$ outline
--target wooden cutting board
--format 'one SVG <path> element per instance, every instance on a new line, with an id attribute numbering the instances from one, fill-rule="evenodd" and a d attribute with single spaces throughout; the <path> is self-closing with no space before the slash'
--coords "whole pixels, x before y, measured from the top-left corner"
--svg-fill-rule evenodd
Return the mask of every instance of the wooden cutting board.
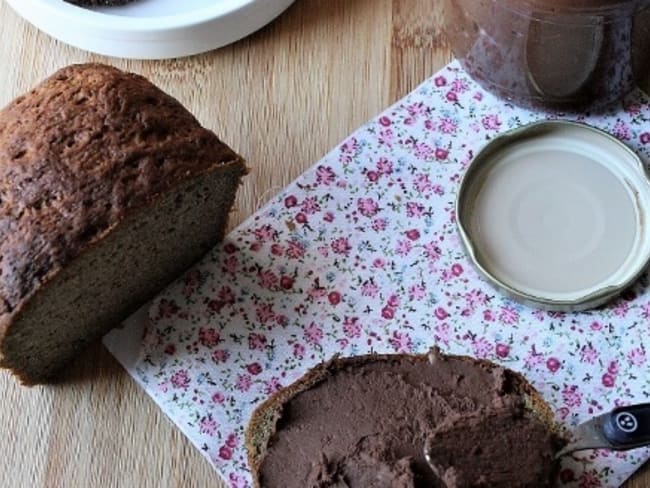
<path id="1" fill-rule="evenodd" d="M 449 61 L 451 57 L 441 33 L 442 15 L 439 0 L 300 0 L 279 20 L 248 39 L 219 51 L 187 59 L 159 62 L 138 62 L 104 58 L 62 45 L 23 22 L 0 0 L 0 106 L 5 104 L 59 67 L 75 62 L 102 61 L 143 74 L 182 101 L 202 121 L 247 158 L 253 171 L 240 191 L 232 226 L 240 222 L 362 123 L 399 98 Z M 0 373 L 0 486 L 16 488 L 65 487 L 108 487 L 146 488 L 223 486 L 209 465 L 99 344 L 69 369 L 65 383 L 56 387 L 23 389 L 6 373 Z M 630 488 L 650 487 L 650 471 L 626 485 Z"/>

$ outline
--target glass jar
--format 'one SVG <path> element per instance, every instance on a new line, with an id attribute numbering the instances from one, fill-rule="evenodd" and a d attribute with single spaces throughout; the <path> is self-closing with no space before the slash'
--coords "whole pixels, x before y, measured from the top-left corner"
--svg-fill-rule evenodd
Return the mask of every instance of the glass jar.
<path id="1" fill-rule="evenodd" d="M 455 55 L 469 74 L 485 88 L 499 96 L 519 105 L 565 109 L 583 109 L 600 107 L 619 100 L 636 86 L 636 79 L 648 77 L 650 50 L 650 0 L 443 0 L 445 13 L 445 32 Z"/>

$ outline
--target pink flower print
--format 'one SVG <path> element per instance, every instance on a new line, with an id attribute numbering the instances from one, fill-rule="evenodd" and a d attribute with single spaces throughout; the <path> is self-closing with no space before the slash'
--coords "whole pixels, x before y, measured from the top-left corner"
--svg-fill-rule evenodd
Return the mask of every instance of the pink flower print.
<path id="1" fill-rule="evenodd" d="M 179 370 L 173 374 L 170 381 L 173 387 L 177 389 L 187 389 L 190 384 L 190 379 L 187 370 Z"/>
<path id="2" fill-rule="evenodd" d="M 201 327 L 198 334 L 199 336 L 199 342 L 205 347 L 211 349 L 218 345 L 221 341 L 220 334 L 213 328 L 207 328 Z"/>
<path id="3" fill-rule="evenodd" d="M 226 273 L 233 274 L 237 273 L 239 266 L 239 258 L 235 255 L 227 256 L 223 263 L 223 269 Z"/>
<path id="4" fill-rule="evenodd" d="M 371 280 L 367 280 L 365 281 L 364 281 L 361 287 L 361 292 L 362 296 L 369 297 L 374 297 L 377 295 L 378 291 L 378 286 Z"/>
<path id="5" fill-rule="evenodd" d="M 381 314 L 384 319 L 389 320 L 393 319 L 395 314 L 395 309 L 389 306 L 384 306 L 386 307 L 382 308 Z"/>
<path id="6" fill-rule="evenodd" d="M 482 359 L 487 358 L 492 351 L 493 351 L 493 347 L 487 339 L 482 337 L 472 341 L 472 347 L 474 354 L 477 358 Z"/>
<path id="7" fill-rule="evenodd" d="M 244 478 L 234 473 L 230 473 L 229 478 L 230 484 L 230 488 L 246 488 L 249 486 L 248 485 Z"/>
<path id="8" fill-rule="evenodd" d="M 387 159 L 385 158 L 380 158 L 376 164 L 377 170 L 379 173 L 384 175 L 388 175 L 393 173 L 393 163 Z"/>
<path id="9" fill-rule="evenodd" d="M 379 269 L 383 269 L 385 268 L 387 263 L 386 263 L 385 259 L 381 258 L 375 258 L 372 264 L 373 268 Z"/>
<path id="10" fill-rule="evenodd" d="M 219 458 L 220 458 L 227 461 L 231 459 L 233 454 L 232 449 L 225 445 L 223 445 L 219 450 Z"/>
<path id="11" fill-rule="evenodd" d="M 435 159 L 439 161 L 446 161 L 449 155 L 449 151 L 445 149 L 441 148 L 436 148 L 435 153 Z"/>
<path id="12" fill-rule="evenodd" d="M 580 355 L 580 361 L 584 363 L 591 364 L 595 364 L 599 357 L 599 352 L 590 344 L 586 344 L 582 349 Z"/>
<path id="13" fill-rule="evenodd" d="M 267 324 L 271 322 L 275 321 L 276 315 L 275 311 L 273 309 L 273 304 L 269 303 L 263 303 L 256 306 L 256 315 L 258 320 L 263 324 Z"/>
<path id="14" fill-rule="evenodd" d="M 323 330 L 319 327 L 313 322 L 304 330 L 304 337 L 307 343 L 313 345 L 319 345 L 322 340 L 324 336 Z"/>
<path id="15" fill-rule="evenodd" d="M 439 131 L 445 134 L 452 134 L 456 132 L 458 127 L 457 123 L 453 120 L 449 118 L 441 118 L 438 127 Z"/>
<path id="16" fill-rule="evenodd" d="M 277 314 L 276 317 L 276 322 L 279 326 L 284 327 L 286 327 L 288 325 L 289 321 L 288 317 L 285 315 L 281 314 Z"/>
<path id="17" fill-rule="evenodd" d="M 519 314 L 513 307 L 509 306 L 501 307 L 501 311 L 499 317 L 499 321 L 504 324 L 509 325 L 513 325 L 519 323 Z"/>
<path id="18" fill-rule="evenodd" d="M 382 116 L 379 118 L 379 122 L 381 126 L 387 127 L 391 125 L 392 123 L 390 118 L 386 116 Z"/>
<path id="19" fill-rule="evenodd" d="M 479 101 L 479 102 L 483 100 L 483 93 L 481 92 L 476 92 L 473 97 L 475 99 L 473 100 Z"/>
<path id="20" fill-rule="evenodd" d="M 315 301 L 323 297 L 327 294 L 326 289 L 322 287 L 318 284 L 318 279 L 317 281 L 313 287 L 308 291 L 308 298 Z"/>
<path id="21" fill-rule="evenodd" d="M 422 284 L 416 284 L 409 287 L 408 292 L 410 301 L 420 301 L 425 298 L 425 294 L 426 290 L 425 286 Z"/>
<path id="22" fill-rule="evenodd" d="M 501 126 L 501 122 L 497 114 L 488 115 L 483 117 L 481 122 L 485 130 L 498 130 Z"/>
<path id="23" fill-rule="evenodd" d="M 435 317 L 439 320 L 443 321 L 447 319 L 449 315 L 445 309 L 441 307 L 438 307 L 434 312 Z"/>
<path id="24" fill-rule="evenodd" d="M 227 437 L 225 444 L 227 446 L 233 449 L 237 447 L 239 440 L 236 434 L 232 433 L 230 433 Z"/>
<path id="25" fill-rule="evenodd" d="M 394 294 L 389 297 L 387 302 L 388 306 L 395 308 L 399 307 L 400 303 L 400 299 L 398 295 Z"/>
<path id="26" fill-rule="evenodd" d="M 270 270 L 261 270 L 257 276 L 259 285 L 263 288 L 268 289 L 273 289 L 278 283 L 278 277 Z"/>
<path id="27" fill-rule="evenodd" d="M 235 303 L 236 299 L 235 295 L 232 289 L 227 286 L 222 286 L 217 294 L 217 300 L 222 303 L 227 305 L 231 305 Z"/>
<path id="28" fill-rule="evenodd" d="M 307 197 L 301 205 L 301 209 L 305 214 L 310 215 L 320 211 L 320 206 L 318 203 L 316 198 L 312 197 Z"/>
<path id="29" fill-rule="evenodd" d="M 442 342 L 448 344 L 451 337 L 452 330 L 449 324 L 445 322 L 446 323 L 439 324 L 434 327 L 435 337 L 436 335 L 437 340 Z"/>
<path id="30" fill-rule="evenodd" d="M 456 93 L 452 91 L 448 91 L 445 97 L 447 100 L 448 101 L 452 103 L 458 102 L 458 97 Z"/>
<path id="31" fill-rule="evenodd" d="M 285 253 L 288 258 L 293 259 L 299 259 L 303 257 L 305 253 L 305 249 L 304 245 L 300 242 L 296 240 L 289 240 Z"/>
<path id="32" fill-rule="evenodd" d="M 452 265 L 451 271 L 452 275 L 456 277 L 460 277 L 463 274 L 464 270 L 461 264 L 457 263 L 456 263 Z"/>
<path id="33" fill-rule="evenodd" d="M 341 301 L 342 298 L 340 292 L 336 291 L 333 291 L 328 294 L 328 300 L 330 304 L 334 306 L 338 305 Z"/>
<path id="34" fill-rule="evenodd" d="M 411 229 L 411 230 L 406 231 L 406 236 L 409 240 L 414 241 L 418 240 L 420 238 L 420 234 L 419 230 L 415 229 Z"/>
<path id="35" fill-rule="evenodd" d="M 646 361 L 646 354 L 644 349 L 640 348 L 634 348 L 628 353 L 627 358 L 628 361 L 631 366 L 639 367 L 645 365 Z"/>
<path id="36" fill-rule="evenodd" d="M 218 426 L 217 422 L 213 419 L 211 413 L 201 418 L 199 425 L 199 433 L 210 436 L 214 436 L 216 432 Z"/>
<path id="37" fill-rule="evenodd" d="M 615 376 L 614 376 L 609 373 L 605 373 L 602 377 L 602 385 L 607 388 L 613 388 L 615 385 Z"/>
<path id="38" fill-rule="evenodd" d="M 280 390 L 282 386 L 278 377 L 272 377 L 271 379 L 267 381 L 265 386 L 265 390 L 264 390 L 267 395 L 271 395 L 276 392 Z"/>
<path id="39" fill-rule="evenodd" d="M 616 376 L 619 372 L 619 365 L 617 361 L 611 361 L 608 366 L 608 373 L 609 373 L 614 376 Z"/>
<path id="40" fill-rule="evenodd" d="M 353 157 L 359 150 L 358 141 L 354 138 L 350 138 L 341 145 L 341 154 L 340 161 L 348 163 L 352 161 Z"/>
<path id="41" fill-rule="evenodd" d="M 641 143 L 645 145 L 650 144 L 650 132 L 645 132 L 640 135 L 640 139 Z"/>
<path id="42" fill-rule="evenodd" d="M 510 353 L 510 346 L 506 345 L 507 344 L 497 343 L 496 346 L 495 350 L 496 356 L 503 359 L 508 357 Z"/>
<path id="43" fill-rule="evenodd" d="M 288 195 L 290 196 L 285 197 L 284 202 L 286 208 L 291 208 L 296 206 L 298 202 L 296 197 L 292 195 Z"/>
<path id="44" fill-rule="evenodd" d="M 529 352 L 525 360 L 524 365 L 525 369 L 531 370 L 544 363 L 544 360 L 542 354 L 536 353 L 534 346 Z"/>
<path id="45" fill-rule="evenodd" d="M 467 84 L 466 80 L 459 78 L 455 79 L 452 83 L 452 89 L 453 91 L 458 93 L 462 93 L 468 90 L 469 88 L 468 84 Z"/>
<path id="46" fill-rule="evenodd" d="M 380 218 L 378 219 L 373 220 L 372 224 L 371 228 L 372 227 L 373 231 L 378 232 L 384 231 L 387 227 L 387 223 L 386 219 Z"/>
<path id="47" fill-rule="evenodd" d="M 570 410 L 566 407 L 560 407 L 558 410 L 559 417 L 563 420 L 565 420 L 570 414 Z"/>
<path id="48" fill-rule="evenodd" d="M 331 167 L 325 167 L 327 166 L 318 165 L 316 172 L 317 180 L 317 184 L 327 186 L 331 185 L 335 179 L 336 175 Z"/>
<path id="49" fill-rule="evenodd" d="M 375 171 L 368 171 L 366 174 L 367 179 L 371 182 L 376 182 L 379 178 L 379 173 Z"/>
<path id="50" fill-rule="evenodd" d="M 483 319 L 487 322 L 494 322 L 496 318 L 495 319 L 495 314 L 492 310 L 488 309 L 487 309 L 483 311 Z"/>
<path id="51" fill-rule="evenodd" d="M 307 223 L 308 222 L 308 218 L 307 215 L 301 212 L 297 214 L 296 213 L 295 219 L 297 223 L 303 225 Z"/>
<path id="52" fill-rule="evenodd" d="M 349 256 L 350 252 L 352 249 L 351 245 L 350 245 L 347 237 L 341 237 L 336 239 L 332 242 L 331 247 L 333 252 L 340 255 Z"/>
<path id="53" fill-rule="evenodd" d="M 267 339 L 264 335 L 256 333 L 250 333 L 248 337 L 248 345 L 250 350 L 256 350 L 263 351 L 265 348 L 267 343 Z"/>
<path id="54" fill-rule="evenodd" d="M 222 392 L 217 392 L 213 394 L 211 398 L 212 402 L 216 404 L 221 405 L 225 402 L 225 397 Z"/>
<path id="55" fill-rule="evenodd" d="M 271 245 L 271 254 L 275 256 L 281 256 L 283 255 L 285 251 L 283 247 L 279 244 L 275 243 Z"/>
<path id="56" fill-rule="evenodd" d="M 230 355 L 229 351 L 225 350 L 216 350 L 212 353 L 211 357 L 213 361 L 217 364 L 219 364 L 227 362 L 230 356 Z"/>
<path id="57" fill-rule="evenodd" d="M 469 292 L 465 294 L 465 300 L 468 308 L 474 309 L 478 306 L 487 304 L 487 297 L 484 292 L 478 289 L 474 289 Z"/>
<path id="58" fill-rule="evenodd" d="M 650 319 L 650 301 L 645 304 L 641 306 L 641 316 L 642 318 L 647 320 Z"/>
<path id="59" fill-rule="evenodd" d="M 296 343 L 293 347 L 293 356 L 299 359 L 303 359 L 303 358 L 305 354 L 305 347 L 301 344 Z"/>
<path id="60" fill-rule="evenodd" d="M 412 349 L 412 340 L 409 334 L 405 333 L 401 333 L 396 330 L 389 341 L 394 350 L 399 353 L 409 353 Z"/>
<path id="61" fill-rule="evenodd" d="M 175 315 L 179 312 L 179 307 L 174 300 L 161 299 L 158 305 L 158 318 L 169 318 Z"/>
<path id="62" fill-rule="evenodd" d="M 399 256 L 404 256 L 408 255 L 411 251 L 413 246 L 410 240 L 399 240 L 396 246 L 395 251 Z"/>
<path id="63" fill-rule="evenodd" d="M 629 126 L 623 121 L 619 119 L 615 125 L 612 132 L 614 136 L 621 140 L 626 141 L 631 140 L 632 136 L 632 132 Z"/>
<path id="64" fill-rule="evenodd" d="M 435 242 L 429 242 L 424 247 L 424 251 L 425 257 L 429 260 L 434 262 L 439 260 L 442 254 L 442 252 Z"/>
<path id="65" fill-rule="evenodd" d="M 421 160 L 432 160 L 435 154 L 435 150 L 429 145 L 425 143 L 417 143 L 415 146 L 415 151 L 414 153 L 415 157 Z"/>
<path id="66" fill-rule="evenodd" d="M 595 321 L 590 325 L 590 329 L 593 331 L 599 331 L 603 329 L 603 324 L 597 321 Z"/>
<path id="67" fill-rule="evenodd" d="M 377 214 L 379 210 L 379 206 L 375 200 L 371 198 L 359 198 L 357 202 L 357 206 L 359 213 L 365 217 L 372 217 Z"/>
<path id="68" fill-rule="evenodd" d="M 263 242 L 273 240 L 276 234 L 275 230 L 272 226 L 267 224 L 257 228 L 253 232 L 254 237 L 255 235 L 256 240 Z"/>
<path id="69" fill-rule="evenodd" d="M 564 404 L 569 408 L 581 406 L 582 402 L 582 394 L 578 389 L 578 385 L 565 385 L 562 391 L 562 396 Z"/>
<path id="70" fill-rule="evenodd" d="M 621 317 L 626 317 L 630 309 L 629 307 L 629 303 L 626 301 L 620 300 L 614 308 L 613 311 L 616 316 Z"/>
<path id="71" fill-rule="evenodd" d="M 446 85 L 447 83 L 447 81 L 445 77 L 443 76 L 438 76 L 434 78 L 434 83 L 436 87 L 442 87 Z"/>
<path id="72" fill-rule="evenodd" d="M 583 472 L 580 476 L 578 487 L 581 488 L 600 488 L 602 485 L 600 480 L 595 470 L 592 470 Z"/>
<path id="73" fill-rule="evenodd" d="M 407 217 L 412 218 L 416 218 L 424 216 L 424 207 L 422 204 L 415 202 L 407 202 L 406 209 Z"/>
<path id="74" fill-rule="evenodd" d="M 552 357 L 547 360 L 546 364 L 547 368 L 551 373 L 555 373 L 560 369 L 561 365 L 560 361 L 556 358 Z"/>
<path id="75" fill-rule="evenodd" d="M 357 317 L 349 317 L 345 316 L 343 323 L 343 331 L 345 335 L 349 338 L 357 338 L 361 336 L 361 326 Z"/>
<path id="76" fill-rule="evenodd" d="M 427 107 L 421 102 L 417 102 L 419 103 L 414 103 L 407 106 L 406 109 L 409 114 L 410 115 L 414 117 L 423 115 L 427 113 Z"/>
<path id="77" fill-rule="evenodd" d="M 335 217 L 333 213 L 331 212 L 326 212 L 323 217 L 323 219 L 325 222 L 332 223 L 335 219 Z"/>
<path id="78" fill-rule="evenodd" d="M 252 379 L 250 375 L 246 374 L 239 374 L 236 381 L 235 386 L 236 389 L 242 392 L 248 392 L 252 384 Z"/>
<path id="79" fill-rule="evenodd" d="M 282 275 L 280 279 L 280 287 L 285 290 L 289 290 L 293 288 L 294 282 L 295 281 L 293 277 L 285 275 Z"/>
<path id="80" fill-rule="evenodd" d="M 390 127 L 385 129 L 381 130 L 378 137 L 378 141 L 380 145 L 385 145 L 388 147 L 392 147 L 393 143 L 394 143 L 395 137 L 393 130 Z"/>

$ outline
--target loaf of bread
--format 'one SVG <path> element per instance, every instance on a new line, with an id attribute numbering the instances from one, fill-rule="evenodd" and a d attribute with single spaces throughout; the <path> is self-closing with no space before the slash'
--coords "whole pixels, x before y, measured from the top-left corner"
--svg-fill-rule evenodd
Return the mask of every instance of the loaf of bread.
<path id="1" fill-rule="evenodd" d="M 338 358 L 318 366 L 294 383 L 274 394 L 254 411 L 246 433 L 246 445 L 255 488 L 365 488 L 433 486 L 452 488 L 475 486 L 540 488 L 551 486 L 557 467 L 554 454 L 564 443 L 564 432 L 556 423 L 551 409 L 523 376 L 489 362 L 461 356 L 447 356 L 435 351 L 428 355 L 373 355 L 342 359 Z M 482 453 L 477 431 L 483 429 L 493 451 Z M 463 459 L 449 459 L 447 455 L 453 450 L 440 445 L 446 439 L 452 439 L 454 449 Z M 496 423 L 493 418 L 498 418 L 508 431 L 501 434 L 490 430 Z M 461 425 L 465 422 L 469 436 L 447 427 Z M 512 453 L 512 442 L 521 444 L 524 448 Z M 444 455 L 434 459 L 425 459 L 425 447 L 433 456 Z M 525 472 L 519 471 L 519 466 L 526 466 Z"/>
<path id="2" fill-rule="evenodd" d="M 84 64 L 64 68 L 0 111 L 0 365 L 13 371 L 26 385 L 51 381 L 75 355 L 127 317 L 222 239 L 238 186 L 247 169 L 242 158 L 201 125 L 180 103 L 142 77 L 100 64 Z"/>

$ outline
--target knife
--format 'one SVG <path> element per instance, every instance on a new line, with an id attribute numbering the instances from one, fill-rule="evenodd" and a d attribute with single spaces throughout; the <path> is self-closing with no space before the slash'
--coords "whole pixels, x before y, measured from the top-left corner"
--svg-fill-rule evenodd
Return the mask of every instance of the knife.
<path id="1" fill-rule="evenodd" d="M 617 408 L 608 413 L 595 417 L 588 421 L 577 426 L 574 430 L 571 442 L 556 454 L 556 459 L 577 451 L 592 449 L 605 449 L 617 451 L 624 451 L 650 445 L 650 403 Z"/>

